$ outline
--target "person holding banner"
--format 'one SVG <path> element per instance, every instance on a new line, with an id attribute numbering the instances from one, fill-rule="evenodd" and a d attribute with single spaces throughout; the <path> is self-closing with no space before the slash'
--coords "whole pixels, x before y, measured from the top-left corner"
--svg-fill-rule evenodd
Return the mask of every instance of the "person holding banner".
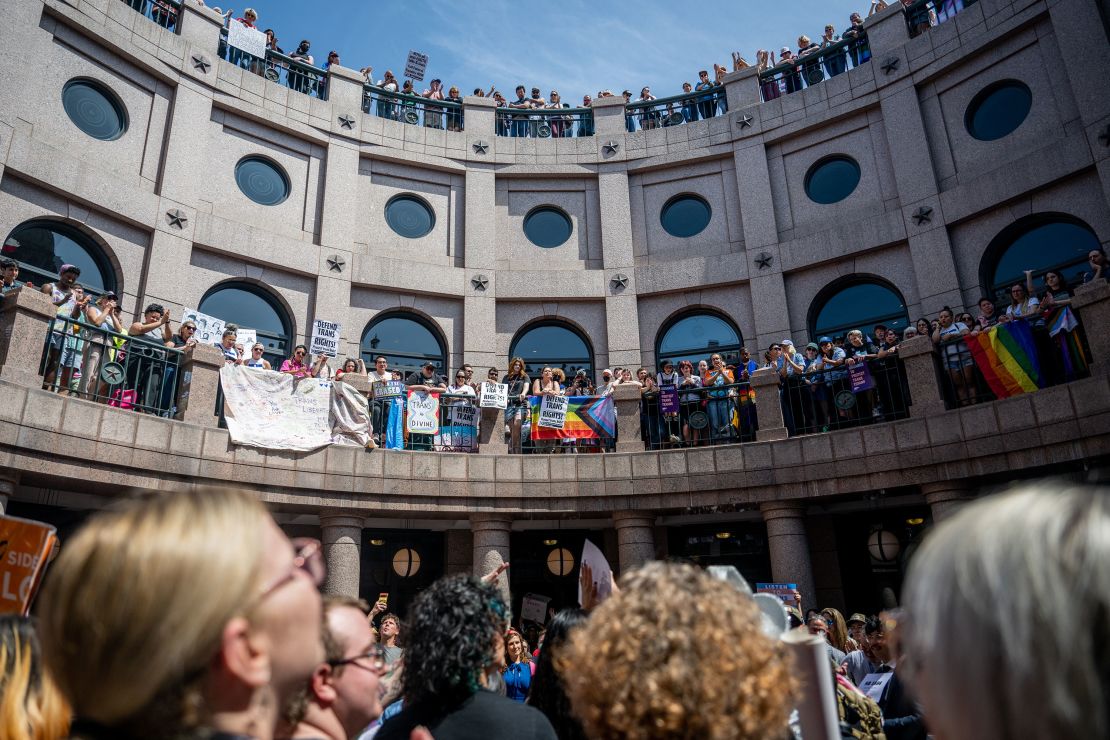
<path id="1" fill-rule="evenodd" d="M 404 381 L 408 390 L 428 393 L 446 391 L 445 381 L 435 373 L 435 363 L 431 361 L 426 361 L 420 371 L 414 371 Z M 411 449 L 432 451 L 434 442 L 434 434 L 409 433 L 409 440 Z"/>
<path id="2" fill-rule="evenodd" d="M 280 372 L 292 375 L 297 379 L 308 377 L 316 378 L 327 364 L 328 359 L 326 355 L 319 355 L 312 367 L 306 364 L 305 359 L 309 353 L 306 345 L 298 344 L 295 348 L 292 357 L 283 361 Z"/>
<path id="3" fill-rule="evenodd" d="M 245 366 L 265 370 L 272 370 L 271 364 L 263 356 L 265 349 L 264 345 L 260 343 L 256 343 L 252 346 L 251 357 L 243 363 Z"/>

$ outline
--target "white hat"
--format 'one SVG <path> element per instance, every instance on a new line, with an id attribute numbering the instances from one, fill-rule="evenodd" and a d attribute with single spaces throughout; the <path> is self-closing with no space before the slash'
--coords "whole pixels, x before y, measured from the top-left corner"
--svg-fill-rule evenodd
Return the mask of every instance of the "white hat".
<path id="1" fill-rule="evenodd" d="M 611 376 L 613 374 L 611 370 L 607 368 L 602 371 L 602 376 L 607 375 L 607 374 Z"/>
<path id="2" fill-rule="evenodd" d="M 794 346 L 794 344 L 790 338 L 785 338 L 779 343 L 782 345 L 787 345 Z"/>

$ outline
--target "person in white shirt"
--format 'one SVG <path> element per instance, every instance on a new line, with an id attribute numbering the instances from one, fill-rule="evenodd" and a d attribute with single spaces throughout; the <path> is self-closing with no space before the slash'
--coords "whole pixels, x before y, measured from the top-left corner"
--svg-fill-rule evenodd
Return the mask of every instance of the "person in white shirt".
<path id="1" fill-rule="evenodd" d="M 1020 283 L 1015 283 L 1010 290 L 1012 301 L 1006 309 L 1004 316 L 1000 317 L 1000 321 L 1008 321 L 1018 318 L 1025 318 L 1034 326 L 1043 325 L 1043 318 L 1040 313 L 1040 307 L 1038 299 L 1034 296 L 1028 294 L 1024 285 Z"/>

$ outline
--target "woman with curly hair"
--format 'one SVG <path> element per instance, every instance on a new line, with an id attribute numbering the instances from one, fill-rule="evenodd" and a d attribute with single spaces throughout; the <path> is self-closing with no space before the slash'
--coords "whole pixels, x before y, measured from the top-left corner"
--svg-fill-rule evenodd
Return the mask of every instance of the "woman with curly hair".
<path id="1" fill-rule="evenodd" d="M 436 738 L 480 737 L 486 740 L 557 740 L 553 728 L 540 711 L 490 692 L 491 679 L 499 674 L 505 660 L 505 634 L 511 611 L 496 587 L 469 576 L 456 575 L 440 579 L 418 595 L 409 611 L 402 683 L 403 710 L 384 724 L 376 736 L 376 740 L 408 740 L 413 729 L 422 725 Z"/>
<path id="2" fill-rule="evenodd" d="M 668 740 L 687 737 L 708 740 L 762 740 L 786 735 L 795 684 L 790 665 L 778 645 L 762 632 L 759 607 L 734 587 L 687 564 L 652 562 L 622 578 L 619 590 L 591 614 L 588 627 L 573 634 L 558 663 L 575 714 L 581 719 L 587 736 L 599 740 Z M 673 606 L 660 609 L 661 593 Z"/>
<path id="3" fill-rule="evenodd" d="M 50 676 L 43 668 L 40 643 L 30 620 L 14 615 L 0 616 L 0 666 L 3 670 L 0 680 L 0 736 L 8 740 L 55 740 L 68 736 L 71 710 Z"/>
<path id="4" fill-rule="evenodd" d="M 827 639 L 832 646 L 846 654 L 858 649 L 858 644 L 850 637 L 843 614 L 834 608 L 829 607 L 821 610 L 821 614 L 825 619 L 829 627 Z"/>
<path id="5" fill-rule="evenodd" d="M 506 644 L 507 664 L 502 675 L 506 688 L 506 696 L 515 701 L 524 703 L 528 696 L 536 666 L 532 662 L 527 643 L 517 631 L 509 629 L 505 637 Z"/>
<path id="6" fill-rule="evenodd" d="M 539 655 L 527 703 L 543 712 L 553 726 L 560 740 L 587 740 L 581 723 L 572 711 L 563 680 L 556 666 L 557 661 L 565 650 L 571 633 L 587 622 L 587 613 L 581 609 L 568 609 L 557 613 L 547 625 L 542 648 Z"/>

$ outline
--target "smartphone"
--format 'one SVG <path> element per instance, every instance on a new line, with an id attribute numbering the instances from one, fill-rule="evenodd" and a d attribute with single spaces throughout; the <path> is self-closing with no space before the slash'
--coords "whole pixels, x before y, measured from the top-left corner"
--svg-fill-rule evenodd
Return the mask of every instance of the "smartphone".
<path id="1" fill-rule="evenodd" d="M 384 605 L 388 605 L 388 596 L 389 596 L 388 592 L 379 592 L 379 596 L 377 601 Z"/>

